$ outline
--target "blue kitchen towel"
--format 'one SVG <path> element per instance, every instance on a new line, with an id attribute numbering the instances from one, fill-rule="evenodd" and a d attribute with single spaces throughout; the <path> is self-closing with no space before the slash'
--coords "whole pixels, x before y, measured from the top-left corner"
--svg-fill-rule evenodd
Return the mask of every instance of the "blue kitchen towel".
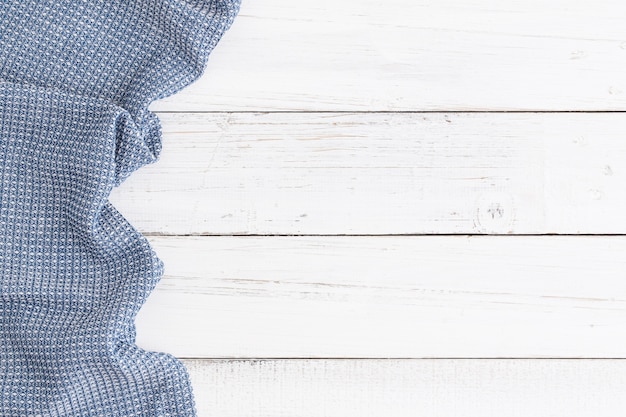
<path id="1" fill-rule="evenodd" d="M 107 201 L 111 190 L 141 166 L 156 161 L 162 148 L 159 119 L 147 109 L 150 103 L 178 91 L 202 75 L 209 55 L 239 11 L 239 0 L 0 0 L 0 417 L 96 416 L 113 417 L 193 416 L 197 415 L 188 374 L 182 363 L 170 354 L 144 351 L 135 344 L 135 315 L 163 274 L 163 264 L 144 237 Z"/>

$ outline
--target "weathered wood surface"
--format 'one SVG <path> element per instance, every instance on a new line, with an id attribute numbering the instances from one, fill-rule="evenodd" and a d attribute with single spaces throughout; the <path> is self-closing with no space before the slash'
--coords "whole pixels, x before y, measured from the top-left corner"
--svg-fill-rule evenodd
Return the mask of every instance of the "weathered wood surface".
<path id="1" fill-rule="evenodd" d="M 163 114 L 164 142 L 160 161 L 140 169 L 112 194 L 113 204 L 142 232 L 156 234 L 460 234 L 626 233 L 626 116 L 619 113 L 501 113 L 471 114 L 371 113 L 359 114 L 263 113 L 241 114 L 220 113 L 216 114 Z"/>
<path id="2" fill-rule="evenodd" d="M 383 111 L 420 110 L 626 110 L 626 26 L 623 21 L 626 14 L 626 3 L 619 0 L 508 0 L 504 2 L 499 0 L 350 0 L 330 1 L 308 0 L 255 0 L 243 2 L 240 15 L 213 52 L 204 77 L 178 95 L 153 105 L 154 110 L 169 111 L 280 110 Z"/>
<path id="3" fill-rule="evenodd" d="M 151 243 L 165 264 L 167 273 L 138 315 L 138 342 L 141 347 L 169 352 L 181 357 L 218 358 L 296 358 L 336 357 L 345 358 L 502 357 L 626 357 L 626 281 L 626 236 L 467 236 L 247 237 L 150 237 Z"/>
<path id="4" fill-rule="evenodd" d="M 184 357 L 191 374 L 200 417 L 364 417 L 373 416 L 502 417 L 622 417 L 626 408 L 626 361 L 582 358 L 626 358 L 626 215 L 626 116 L 626 42 L 626 3 L 615 0 L 558 0 L 324 1 L 244 0 L 239 17 L 212 54 L 204 76 L 181 93 L 151 105 L 162 119 L 165 136 L 161 161 L 140 170 L 111 195 L 112 202 L 151 242 L 166 266 L 166 275 L 137 316 L 138 345 Z M 531 234 L 594 234 L 619 236 L 535 236 Z M 450 234 L 503 236 L 440 236 Z M 478 359 L 508 357 L 536 359 Z"/>
<path id="5" fill-rule="evenodd" d="M 218 416 L 223 417 L 379 417 L 383 416 L 402 417 L 426 416 L 449 417 L 549 417 L 622 417 L 626 408 L 626 360 L 487 360 L 185 360 L 193 382 L 200 417 Z"/>

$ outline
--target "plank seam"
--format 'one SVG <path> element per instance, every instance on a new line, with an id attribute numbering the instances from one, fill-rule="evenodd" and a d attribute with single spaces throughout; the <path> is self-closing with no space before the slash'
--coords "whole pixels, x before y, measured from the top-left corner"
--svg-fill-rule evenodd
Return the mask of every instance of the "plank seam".
<path id="1" fill-rule="evenodd" d="M 155 114 L 254 114 L 262 113 L 265 114 L 548 114 L 553 113 L 558 114 L 581 113 L 626 113 L 626 110 L 402 110 L 398 111 L 392 110 L 309 110 L 305 111 L 299 110 L 260 110 L 220 111 L 178 111 L 172 110 L 154 111 Z"/>
<path id="2" fill-rule="evenodd" d="M 453 237 L 472 237 L 495 236 L 518 237 L 541 237 L 564 236 L 597 237 L 625 237 L 626 234 L 615 233 L 615 234 L 600 233 L 596 234 L 592 233 L 528 233 L 478 233 L 474 234 L 462 233 L 444 233 L 438 234 L 434 233 L 418 234 L 213 234 L 201 233 L 179 234 L 170 234 L 158 232 L 146 232 L 142 235 L 153 237 L 426 237 L 430 236 Z"/>

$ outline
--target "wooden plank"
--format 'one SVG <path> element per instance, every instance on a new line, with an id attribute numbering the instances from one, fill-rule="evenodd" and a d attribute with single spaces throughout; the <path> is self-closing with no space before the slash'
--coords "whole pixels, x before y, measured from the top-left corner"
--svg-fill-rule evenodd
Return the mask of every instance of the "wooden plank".
<path id="1" fill-rule="evenodd" d="M 168 351 L 180 357 L 264 357 L 415 358 L 438 357 L 626 357 L 626 280 L 626 236 L 430 236 L 222 237 L 150 237 L 151 243 L 165 264 L 166 274 L 137 316 L 138 344 L 146 349 Z"/>
<path id="2" fill-rule="evenodd" d="M 489 233 L 508 234 L 553 233 L 626 233 L 626 164 L 626 118 L 620 113 L 576 113 L 436 114 L 410 113 L 390 114 L 294 113 L 223 113 L 215 114 L 162 114 L 164 138 L 161 160 L 138 171 L 110 196 L 115 206 L 142 232 L 164 234 L 378 234 Z"/>
<path id="3" fill-rule="evenodd" d="M 626 362 L 622 360 L 185 360 L 194 388 L 199 417 L 272 417 L 279 416 L 302 417 L 412 417 L 416 416 L 463 417 L 597 417 L 622 417 L 626 408 Z"/>
<path id="4" fill-rule="evenodd" d="M 504 3 L 498 0 L 388 0 L 383 4 L 377 0 L 343 0 L 339 2 L 312 0 L 256 0 L 243 3 L 240 15 L 213 52 L 204 77 L 182 93 L 153 105 L 159 111 L 311 110 L 352 111 L 445 110 L 626 110 L 626 27 L 623 23 L 626 3 L 619 0 L 552 0 L 510 0 Z"/>

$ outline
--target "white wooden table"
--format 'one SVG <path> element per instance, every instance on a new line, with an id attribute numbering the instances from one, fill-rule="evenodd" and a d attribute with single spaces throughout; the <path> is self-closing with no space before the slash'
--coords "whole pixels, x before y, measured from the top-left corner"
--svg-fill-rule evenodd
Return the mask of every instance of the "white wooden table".
<path id="1" fill-rule="evenodd" d="M 243 0 L 240 14 L 211 55 L 204 77 L 182 92 L 152 105 L 164 124 L 163 150 L 159 161 L 138 171 L 110 196 L 113 203 L 150 240 L 166 267 L 166 274 L 137 317 L 138 345 L 146 349 L 169 352 L 183 359 L 190 372 L 200 417 L 399 417 L 626 416 L 626 338 L 626 3 L 620 0 L 384 0 Z"/>

